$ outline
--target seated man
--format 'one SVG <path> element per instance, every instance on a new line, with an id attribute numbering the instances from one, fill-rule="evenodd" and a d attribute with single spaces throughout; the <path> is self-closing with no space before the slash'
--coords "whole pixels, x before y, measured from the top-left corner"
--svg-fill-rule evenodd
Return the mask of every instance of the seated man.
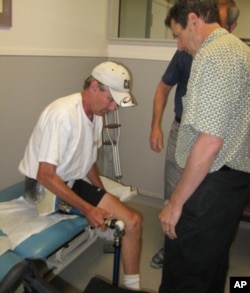
<path id="1" fill-rule="evenodd" d="M 106 192 L 98 174 L 96 166 L 97 152 L 102 142 L 102 123 L 103 115 L 109 111 L 114 111 L 118 106 L 133 106 L 130 90 L 130 77 L 128 71 L 122 66 L 113 62 L 104 62 L 95 67 L 90 76 L 85 81 L 83 91 L 56 100 L 46 107 L 42 113 L 35 127 L 25 151 L 24 157 L 20 163 L 19 170 L 25 175 L 26 189 L 26 194 L 29 200 L 36 200 L 41 197 L 45 187 L 63 201 L 80 211 L 87 219 L 90 225 L 105 230 L 104 218 L 116 218 L 125 222 L 125 234 L 123 238 L 121 255 L 124 269 L 124 285 L 130 288 L 139 289 L 139 265 L 141 246 L 141 216 L 127 207 L 114 196 Z M 82 181 L 85 176 L 92 184 Z"/>

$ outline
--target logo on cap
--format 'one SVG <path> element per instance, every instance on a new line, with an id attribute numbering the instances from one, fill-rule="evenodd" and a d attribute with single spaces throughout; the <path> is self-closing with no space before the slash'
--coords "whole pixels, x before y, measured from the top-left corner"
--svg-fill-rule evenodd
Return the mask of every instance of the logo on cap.
<path id="1" fill-rule="evenodd" d="M 124 88 L 126 89 L 130 89 L 130 80 L 125 79 L 124 82 Z"/>

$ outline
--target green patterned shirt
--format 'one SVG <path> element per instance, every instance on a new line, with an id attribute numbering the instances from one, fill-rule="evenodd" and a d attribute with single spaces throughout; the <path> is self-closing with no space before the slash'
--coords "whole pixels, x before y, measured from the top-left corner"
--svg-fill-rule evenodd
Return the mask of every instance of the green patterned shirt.
<path id="1" fill-rule="evenodd" d="M 204 42 L 194 58 L 186 95 L 183 99 L 183 106 L 184 110 L 178 136 L 176 156 L 177 162 L 181 167 L 185 167 L 190 151 L 200 132 L 223 138 L 223 145 L 209 172 L 215 171 L 226 165 L 234 169 L 243 171 L 250 172 L 250 48 L 236 37 L 232 34 L 228 33 L 225 29 L 219 28 L 214 31 Z"/>

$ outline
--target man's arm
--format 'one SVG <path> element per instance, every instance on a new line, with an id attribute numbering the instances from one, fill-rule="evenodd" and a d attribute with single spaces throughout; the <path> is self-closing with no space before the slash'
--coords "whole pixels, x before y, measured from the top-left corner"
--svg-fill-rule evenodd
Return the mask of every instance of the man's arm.
<path id="1" fill-rule="evenodd" d="M 163 231 L 169 231 L 168 236 L 173 239 L 177 237 L 175 230 L 175 227 L 181 215 L 183 206 L 184 204 L 198 187 L 208 173 L 211 167 L 219 152 L 223 145 L 223 140 L 221 138 L 203 133 L 200 133 L 190 152 L 187 162 L 182 175 L 167 204 L 161 212 L 159 216 L 162 226 Z"/>
<path id="2" fill-rule="evenodd" d="M 154 98 L 153 109 L 153 115 L 151 124 L 150 143 L 151 149 L 156 152 L 160 152 L 163 147 L 163 133 L 161 128 L 161 124 L 164 110 L 167 103 L 168 97 L 170 92 L 172 88 L 172 86 L 167 85 L 161 81 L 160 81 L 157 87 Z"/>
<path id="3" fill-rule="evenodd" d="M 40 162 L 38 171 L 37 176 L 37 180 L 46 188 L 73 207 L 77 209 L 85 215 L 89 222 L 91 226 L 95 227 L 99 227 L 104 225 L 102 220 L 106 217 L 110 217 L 111 215 L 101 208 L 95 207 L 90 204 L 81 198 L 70 189 L 56 173 L 56 166 L 52 164 L 45 162 Z"/>

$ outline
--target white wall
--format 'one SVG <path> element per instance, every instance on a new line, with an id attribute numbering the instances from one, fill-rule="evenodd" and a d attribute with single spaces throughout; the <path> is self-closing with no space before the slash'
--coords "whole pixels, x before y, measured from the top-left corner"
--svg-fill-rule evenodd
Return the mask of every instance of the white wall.
<path id="1" fill-rule="evenodd" d="M 0 28 L 0 188 L 4 188 L 22 179 L 21 175 L 18 171 L 18 165 L 23 155 L 25 146 L 37 119 L 43 107 L 58 97 L 77 91 L 81 91 L 84 79 L 88 76 L 95 65 L 107 59 L 107 28 L 108 0 L 12 0 L 12 7 L 13 11 L 12 15 L 13 23 L 11 28 Z"/>
<path id="2" fill-rule="evenodd" d="M 37 119 L 44 106 L 59 97 L 82 89 L 83 81 L 95 65 L 107 59 L 117 60 L 127 66 L 131 70 L 133 77 L 133 92 L 139 104 L 136 108 L 121 110 L 121 120 L 122 124 L 120 154 L 123 176 L 122 181 L 127 184 L 131 184 L 150 194 L 160 197 L 163 191 L 163 174 L 165 151 L 159 154 L 152 152 L 149 147 L 148 141 L 152 110 L 153 95 L 157 84 L 175 49 L 175 42 L 168 48 L 165 42 L 158 46 L 141 44 L 131 46 L 114 44 L 108 44 L 107 32 L 108 12 L 108 0 L 13 0 L 13 26 L 9 29 L 0 29 L 0 189 L 4 188 L 19 181 L 23 178 L 17 168 L 22 156 L 29 137 Z M 163 128 L 167 136 L 173 114 L 171 104 L 165 116 Z"/>
<path id="3" fill-rule="evenodd" d="M 86 56 L 103 56 L 107 54 L 107 24 L 108 0 L 27 0 L 12 0 L 13 20 L 12 28 L 8 29 L 0 28 L 0 54 L 27 55 Z"/>
<path id="4" fill-rule="evenodd" d="M 239 18 L 238 20 L 238 24 L 236 28 L 233 33 L 239 37 L 242 38 L 250 39 L 250 34 L 249 29 L 250 21 L 249 17 L 250 7 L 250 1 L 248 0 L 235 0 L 236 3 L 239 8 L 240 12 Z"/>
<path id="5" fill-rule="evenodd" d="M 151 127 L 153 104 L 153 99 L 156 87 L 160 80 L 163 73 L 168 65 L 168 61 L 143 60 L 115 59 L 118 61 L 124 63 L 129 67 L 133 74 L 133 93 L 138 104 L 138 106 L 131 108 L 120 108 L 120 115 L 121 125 L 120 153 L 121 167 L 123 176 L 122 181 L 127 184 L 135 186 L 140 190 L 141 194 L 153 196 L 159 198 L 163 198 L 164 182 L 164 168 L 165 162 L 166 144 L 171 124 L 174 117 L 174 90 L 171 92 L 162 122 L 162 127 L 164 135 L 164 147 L 160 153 L 153 152 L 150 147 L 149 142 L 149 138 Z"/>

